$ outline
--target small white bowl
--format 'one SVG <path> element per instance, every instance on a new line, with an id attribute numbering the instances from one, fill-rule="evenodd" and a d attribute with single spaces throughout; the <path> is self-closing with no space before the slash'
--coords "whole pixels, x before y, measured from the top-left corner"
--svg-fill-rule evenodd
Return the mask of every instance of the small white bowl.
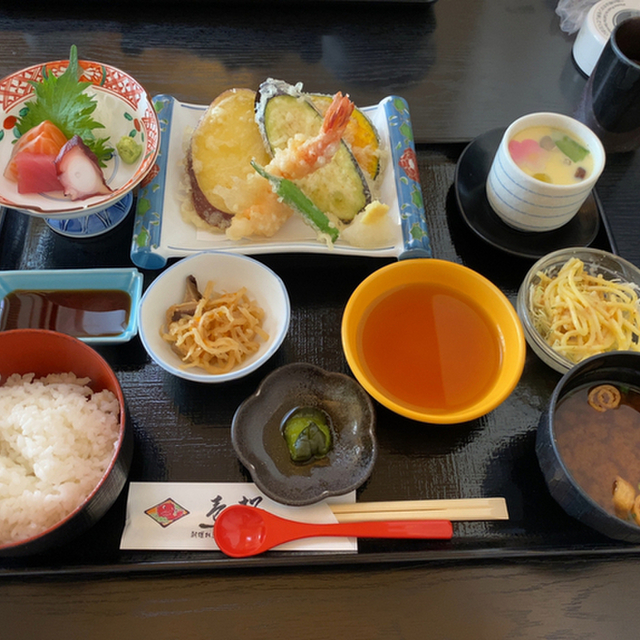
<path id="1" fill-rule="evenodd" d="M 222 252 L 202 252 L 183 259 L 167 269 L 152 283 L 144 294 L 139 309 L 138 323 L 140 336 L 145 349 L 156 363 L 171 374 L 187 380 L 206 383 L 221 383 L 241 378 L 256 370 L 272 357 L 282 343 L 288 331 L 291 313 L 289 297 L 284 283 L 273 271 L 255 259 L 245 256 Z M 183 300 L 186 278 L 193 274 L 202 290 L 208 281 L 212 280 L 217 291 L 234 292 L 245 286 L 250 298 L 255 300 L 265 313 L 263 328 L 269 335 L 269 339 L 261 345 L 259 350 L 244 361 L 242 365 L 225 374 L 212 374 L 198 368 L 184 368 L 181 358 L 172 350 L 171 345 L 162 338 L 161 331 L 167 310 L 170 306 Z"/>
<path id="2" fill-rule="evenodd" d="M 521 231 L 536 232 L 548 231 L 560 228 L 573 218 L 591 192 L 605 166 L 605 151 L 597 135 L 585 125 L 571 117 L 557 113 L 541 112 L 523 116 L 512 123 L 505 131 L 490 169 L 486 184 L 487 197 L 493 211 L 508 225 Z M 509 151 L 509 142 L 518 133 L 533 126 L 548 126 L 562 130 L 578 138 L 592 154 L 594 163 L 592 172 L 582 181 L 574 184 L 551 184 L 529 176 L 513 160 Z"/>

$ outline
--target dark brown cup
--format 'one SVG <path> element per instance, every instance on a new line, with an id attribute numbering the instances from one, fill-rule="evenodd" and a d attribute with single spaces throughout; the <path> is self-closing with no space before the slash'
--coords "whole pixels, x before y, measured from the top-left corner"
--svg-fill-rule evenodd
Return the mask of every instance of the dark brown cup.
<path id="1" fill-rule="evenodd" d="M 610 153 L 632 151 L 640 146 L 640 17 L 636 16 L 621 22 L 613 31 L 587 83 L 575 113 L 576 118 L 591 128 L 600 138 L 606 151 Z"/>

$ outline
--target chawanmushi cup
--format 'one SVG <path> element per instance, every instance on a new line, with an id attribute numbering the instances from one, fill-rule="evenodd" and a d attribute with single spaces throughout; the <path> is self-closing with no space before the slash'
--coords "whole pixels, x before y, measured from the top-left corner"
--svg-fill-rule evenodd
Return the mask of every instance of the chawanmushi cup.
<path id="1" fill-rule="evenodd" d="M 572 219 L 591 192 L 605 166 L 605 151 L 597 135 L 581 122 L 563 114 L 543 112 L 524 115 L 512 123 L 505 132 L 495 155 L 486 183 L 487 198 L 494 212 L 509 226 L 525 232 L 541 232 L 560 228 Z M 543 126 L 561 130 L 578 139 L 588 150 L 593 158 L 593 168 L 581 182 L 572 184 L 554 184 L 537 179 L 524 172 L 514 161 L 509 150 L 509 142 L 526 128 Z"/>

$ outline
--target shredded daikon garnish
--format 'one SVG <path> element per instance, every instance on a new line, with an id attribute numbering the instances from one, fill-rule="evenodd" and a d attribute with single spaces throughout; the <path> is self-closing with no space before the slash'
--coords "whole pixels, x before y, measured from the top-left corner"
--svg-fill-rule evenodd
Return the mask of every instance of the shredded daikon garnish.
<path id="1" fill-rule="evenodd" d="M 261 327 L 265 312 L 256 302 L 248 297 L 246 287 L 235 292 L 219 294 L 213 290 L 213 282 L 209 281 L 202 296 L 195 302 L 195 308 L 186 312 L 177 310 L 181 305 L 175 305 L 167 311 L 167 321 L 161 331 L 162 338 L 172 344 L 172 348 L 179 354 L 186 368 L 199 367 L 212 374 L 227 373 L 260 348 L 260 340 L 267 341 L 270 335 Z"/>
<path id="2" fill-rule="evenodd" d="M 538 273 L 539 282 L 530 286 L 529 301 L 534 327 L 550 347 L 573 363 L 579 362 L 593 355 L 614 350 L 640 351 L 640 305 L 636 285 L 618 280 L 606 280 L 602 274 L 592 275 L 587 272 L 583 261 L 574 257 L 567 261 L 554 278 L 542 272 Z"/>

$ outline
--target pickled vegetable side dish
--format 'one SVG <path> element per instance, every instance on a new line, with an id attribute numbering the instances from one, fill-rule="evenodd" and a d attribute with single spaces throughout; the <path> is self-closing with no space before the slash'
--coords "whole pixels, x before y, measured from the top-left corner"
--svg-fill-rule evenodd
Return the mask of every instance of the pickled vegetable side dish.
<path id="1" fill-rule="evenodd" d="M 575 184 L 583 181 L 593 172 L 594 160 L 592 155 L 581 140 L 565 131 L 547 126 L 537 126 L 526 128 L 518 133 L 510 140 L 508 145 L 510 155 L 518 167 L 527 174 L 534 178 L 544 182 L 561 185 Z"/>
<path id="2" fill-rule="evenodd" d="M 282 430 L 292 461 L 299 463 L 304 463 L 325 457 L 331 449 L 332 438 L 329 424 L 330 420 L 324 411 L 313 407 L 299 407 L 290 412 L 283 421 Z"/>

